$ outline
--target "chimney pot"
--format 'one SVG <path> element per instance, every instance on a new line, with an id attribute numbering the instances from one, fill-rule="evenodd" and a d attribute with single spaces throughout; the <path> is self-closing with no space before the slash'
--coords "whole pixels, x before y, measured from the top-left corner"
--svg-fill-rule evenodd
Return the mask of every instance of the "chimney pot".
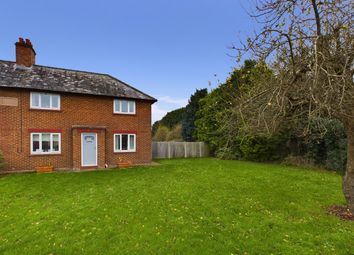
<path id="1" fill-rule="evenodd" d="M 32 46 L 32 44 L 30 40 L 29 39 L 25 39 L 27 45 Z"/>
<path id="2" fill-rule="evenodd" d="M 28 39 L 25 40 L 21 37 L 20 37 L 18 42 L 15 43 L 16 47 L 16 64 L 19 65 L 27 67 L 30 67 L 34 65 L 35 63 L 35 57 L 36 53 L 30 40 Z"/>

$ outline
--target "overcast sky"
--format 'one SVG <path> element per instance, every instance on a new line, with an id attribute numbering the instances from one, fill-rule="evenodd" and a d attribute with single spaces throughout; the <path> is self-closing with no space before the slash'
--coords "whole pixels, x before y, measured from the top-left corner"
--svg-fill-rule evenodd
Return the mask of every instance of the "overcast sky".
<path id="1" fill-rule="evenodd" d="M 153 106 L 153 120 L 159 119 L 167 112 L 185 105 L 190 95 L 198 88 L 206 88 L 211 81 L 211 87 L 215 87 L 218 79 L 222 82 L 235 65 L 235 61 L 227 54 L 233 54 L 229 47 L 252 32 L 254 24 L 247 15 L 246 10 L 250 10 L 248 0 L 133 0 L 117 1 L 62 0 L 58 1 L 38 0 L 17 0 L 1 2 L 0 29 L 0 59 L 15 60 L 15 49 L 14 44 L 20 36 L 31 40 L 37 53 L 36 64 L 97 72 L 108 73 L 155 97 L 160 101 Z"/>

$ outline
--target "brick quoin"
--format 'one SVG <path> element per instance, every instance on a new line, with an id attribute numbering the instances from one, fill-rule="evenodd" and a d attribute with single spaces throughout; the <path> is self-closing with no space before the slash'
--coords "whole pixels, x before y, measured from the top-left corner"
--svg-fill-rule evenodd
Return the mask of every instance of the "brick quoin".
<path id="1" fill-rule="evenodd" d="M 3 153 L 6 164 L 3 171 L 32 170 L 37 166 L 52 164 L 57 169 L 81 169 L 81 132 L 92 132 L 97 133 L 98 143 L 98 168 L 102 168 L 107 164 L 111 166 L 116 166 L 120 158 L 124 160 L 129 160 L 136 164 L 142 164 L 151 163 L 152 158 L 151 137 L 151 101 L 135 99 L 136 105 L 136 114 L 132 115 L 126 114 L 113 114 L 113 101 L 115 97 L 86 95 L 67 93 L 60 93 L 61 106 L 59 111 L 30 109 L 30 92 L 33 90 L 16 88 L 0 88 L 0 97 L 9 97 L 18 99 L 18 106 L 0 105 L 0 149 Z M 30 138 L 31 132 L 50 132 L 61 133 L 61 155 L 31 155 L 30 148 Z M 136 133 L 136 152 L 114 153 L 113 135 L 119 133 Z"/>

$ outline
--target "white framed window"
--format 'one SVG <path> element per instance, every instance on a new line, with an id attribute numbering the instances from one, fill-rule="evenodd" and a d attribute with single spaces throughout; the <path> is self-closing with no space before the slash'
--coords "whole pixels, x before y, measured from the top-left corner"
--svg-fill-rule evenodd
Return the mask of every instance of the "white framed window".
<path id="1" fill-rule="evenodd" d="M 136 134 L 114 134 L 114 152 L 135 152 L 136 150 Z"/>
<path id="2" fill-rule="evenodd" d="M 114 113 L 125 114 L 135 114 L 136 112 L 136 102 L 132 100 L 128 100 L 114 99 L 113 110 Z"/>
<path id="3" fill-rule="evenodd" d="M 31 92 L 30 95 L 30 108 L 33 109 L 55 110 L 60 110 L 60 95 L 56 94 L 43 93 L 37 92 Z"/>
<path id="4" fill-rule="evenodd" d="M 61 134 L 59 133 L 31 133 L 31 154 L 60 154 L 61 152 Z"/>

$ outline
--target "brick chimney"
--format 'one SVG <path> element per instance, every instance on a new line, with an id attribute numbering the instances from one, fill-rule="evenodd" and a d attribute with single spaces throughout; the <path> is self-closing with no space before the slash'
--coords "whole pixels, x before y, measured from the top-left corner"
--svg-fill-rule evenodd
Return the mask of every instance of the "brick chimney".
<path id="1" fill-rule="evenodd" d="M 21 66 L 30 67 L 35 64 L 35 57 L 36 53 L 30 40 L 28 39 L 24 40 L 23 38 L 19 38 L 19 41 L 15 43 L 16 49 L 16 64 Z"/>

